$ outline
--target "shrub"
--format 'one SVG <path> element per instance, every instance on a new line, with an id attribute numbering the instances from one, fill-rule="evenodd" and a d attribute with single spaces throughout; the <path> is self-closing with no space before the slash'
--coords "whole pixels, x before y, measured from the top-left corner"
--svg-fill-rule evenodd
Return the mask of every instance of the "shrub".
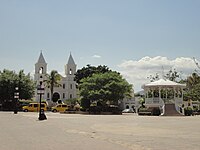
<path id="1" fill-rule="evenodd" d="M 138 111 L 141 112 L 148 111 L 148 108 L 144 107 L 140 107 Z"/>
<path id="2" fill-rule="evenodd" d="M 138 110 L 138 115 L 151 115 L 151 112 L 148 108 L 144 107 L 141 106 Z"/>
<path id="3" fill-rule="evenodd" d="M 184 112 L 185 116 L 191 116 L 193 113 L 193 109 L 190 107 L 186 107 L 185 109 L 184 107 Z"/>
<path id="4" fill-rule="evenodd" d="M 90 106 L 89 111 L 90 114 L 100 114 L 100 113 L 102 110 L 103 109 L 99 106 Z"/>
<path id="5" fill-rule="evenodd" d="M 111 105 L 107 107 L 107 112 L 112 112 L 112 114 L 122 114 L 122 112 L 119 107 L 114 105 Z"/>

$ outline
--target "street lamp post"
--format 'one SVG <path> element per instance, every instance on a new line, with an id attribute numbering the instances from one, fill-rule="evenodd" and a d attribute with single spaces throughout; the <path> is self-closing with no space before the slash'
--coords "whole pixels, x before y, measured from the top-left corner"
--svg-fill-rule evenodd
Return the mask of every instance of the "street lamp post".
<path id="1" fill-rule="evenodd" d="M 43 83 L 42 75 L 40 78 L 39 84 L 40 83 L 37 88 L 37 93 L 39 96 L 39 101 L 40 99 L 39 104 L 39 118 L 37 119 L 42 120 L 46 120 L 47 119 L 45 114 L 44 111 L 41 110 L 41 102 L 42 96 L 44 93 L 44 87 L 42 85 L 42 81 Z"/>
<path id="2" fill-rule="evenodd" d="M 17 114 L 18 112 L 18 106 L 17 103 L 18 105 L 19 93 L 19 88 L 17 87 L 15 87 L 14 98 L 14 114 Z"/>

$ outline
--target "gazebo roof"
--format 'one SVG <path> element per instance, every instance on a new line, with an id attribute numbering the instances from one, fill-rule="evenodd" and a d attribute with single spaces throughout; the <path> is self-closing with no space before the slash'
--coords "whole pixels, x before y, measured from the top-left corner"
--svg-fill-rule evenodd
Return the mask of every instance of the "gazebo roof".
<path id="1" fill-rule="evenodd" d="M 159 79 L 159 80 L 149 83 L 143 85 L 142 87 L 143 89 L 147 87 L 182 87 L 182 88 L 186 87 L 186 84 L 182 84 L 178 83 L 165 79 Z"/>

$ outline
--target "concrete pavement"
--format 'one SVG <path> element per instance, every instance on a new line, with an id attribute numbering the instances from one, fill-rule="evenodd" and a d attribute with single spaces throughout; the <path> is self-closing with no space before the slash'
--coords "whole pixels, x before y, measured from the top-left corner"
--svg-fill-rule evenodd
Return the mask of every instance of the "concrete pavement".
<path id="1" fill-rule="evenodd" d="M 20 112 L 15 115 L 11 112 L 0 112 L 0 150 L 54 150 L 58 149 L 79 150 L 167 150 L 171 149 L 178 150 L 200 150 L 200 116 L 182 117 L 138 116 L 134 114 L 114 115 L 90 115 L 68 114 L 63 114 L 46 112 L 47 120 L 43 121 L 38 121 L 38 113 L 27 112 L 29 113 Z"/>

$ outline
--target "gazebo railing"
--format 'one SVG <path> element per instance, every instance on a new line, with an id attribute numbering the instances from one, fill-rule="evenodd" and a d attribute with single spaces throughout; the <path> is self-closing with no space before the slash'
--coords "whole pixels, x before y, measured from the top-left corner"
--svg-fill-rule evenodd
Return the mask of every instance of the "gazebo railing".
<path id="1" fill-rule="evenodd" d="M 183 99 L 181 98 L 175 98 L 175 105 L 176 109 L 179 113 L 184 114 L 184 109 L 182 109 Z"/>
<path id="2" fill-rule="evenodd" d="M 163 104 L 163 100 L 162 99 L 158 97 L 159 98 L 155 97 L 157 98 L 146 98 L 145 100 L 145 104 Z"/>

